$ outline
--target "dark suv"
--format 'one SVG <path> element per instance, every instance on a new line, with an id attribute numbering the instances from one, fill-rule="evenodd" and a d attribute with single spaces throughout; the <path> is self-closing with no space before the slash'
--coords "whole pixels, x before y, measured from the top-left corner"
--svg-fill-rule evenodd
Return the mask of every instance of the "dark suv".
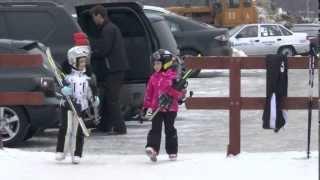
<path id="1" fill-rule="evenodd" d="M 168 49 L 178 56 L 179 52 L 173 36 L 168 26 L 163 18 L 159 16 L 146 16 L 143 12 L 142 7 L 136 3 L 109 3 L 104 4 L 108 9 L 109 15 L 114 23 L 118 25 L 122 32 L 125 40 L 125 44 L 130 63 L 131 69 L 127 72 L 125 84 L 122 89 L 121 97 L 122 110 L 127 121 L 136 114 L 136 110 L 141 106 L 147 79 L 152 71 L 152 67 L 150 59 L 150 55 L 159 48 Z M 26 2 L 22 3 L 12 2 L 0 2 L 0 38 L 20 39 L 26 39 L 39 41 L 50 47 L 53 55 L 56 62 L 60 63 L 66 59 L 66 53 L 69 48 L 73 46 L 73 42 L 72 38 L 73 34 L 83 30 L 90 36 L 94 33 L 93 28 L 93 23 L 88 14 L 88 9 L 95 5 L 77 6 L 78 18 L 82 30 L 62 6 L 48 2 Z M 2 104 L 0 110 L 3 110 L 13 117 L 19 117 L 20 126 L 10 139 L 7 133 L 2 131 L 6 138 L 5 145 L 13 145 L 31 137 L 40 128 L 55 127 L 60 118 L 56 117 L 59 113 L 56 107 L 44 105 L 31 107 L 27 106 L 7 106 Z M 13 53 L 20 51 L 24 53 L 30 53 L 30 51 L 23 48 L 25 44 L 32 43 L 29 41 L 18 41 L 2 40 L 3 48 L 2 52 Z M 0 85 L 0 93 L 7 90 L 6 88 L 11 87 L 10 91 L 21 91 L 22 85 L 8 79 L 3 80 L 3 77 L 9 77 L 3 73 L 0 76 L 2 78 Z M 28 71 L 28 76 L 33 76 L 38 79 L 40 69 L 34 69 L 34 72 Z M 18 82 L 22 82 L 23 74 L 17 71 L 16 77 L 20 79 Z M 27 84 L 23 84 L 32 86 L 31 82 Z M 4 119 L 0 115 L 0 121 Z M 47 64 L 43 64 L 44 69 Z M 50 76 L 50 81 L 54 78 Z M 32 91 L 31 86 L 28 90 Z M 39 50 L 38 53 L 43 54 Z"/>
<path id="2" fill-rule="evenodd" d="M 0 2 L 0 39 L 7 38 L 5 39 L 28 40 L 36 40 L 50 47 L 55 60 L 60 63 L 66 59 L 67 50 L 73 46 L 73 42 L 72 35 L 77 32 L 81 31 L 80 27 L 77 24 L 64 8 L 63 6 L 50 2 Z"/>
<path id="3" fill-rule="evenodd" d="M 2 99 L 0 99 L 0 104 L 8 103 L 7 106 L 0 106 L 0 137 L 4 140 L 4 144 L 8 146 L 17 144 L 31 137 L 37 130 L 56 126 L 59 119 L 59 109 L 57 108 L 58 100 L 55 95 L 56 86 L 53 74 L 50 68 L 45 52 L 45 47 L 39 43 L 32 41 L 17 41 L 5 39 L 0 39 L 0 55 L 7 55 L 7 60 L 13 60 L 13 58 L 19 59 L 18 65 L 8 68 L 0 65 L 0 92 Z M 37 67 L 27 67 L 25 68 L 17 67 L 35 59 L 38 56 L 42 63 Z M 10 97 L 10 93 L 15 95 Z M 29 55 L 36 55 L 34 56 L 27 56 Z"/>

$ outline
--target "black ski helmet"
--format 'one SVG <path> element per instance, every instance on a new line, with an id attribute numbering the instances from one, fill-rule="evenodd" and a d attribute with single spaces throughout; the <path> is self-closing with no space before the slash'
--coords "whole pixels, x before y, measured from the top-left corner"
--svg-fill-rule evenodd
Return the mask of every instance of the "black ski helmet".
<path id="1" fill-rule="evenodd" d="M 169 51 L 164 49 L 160 49 L 158 50 L 152 54 L 152 59 L 153 63 L 155 61 L 160 61 L 162 64 L 162 69 L 165 70 L 166 70 L 172 66 L 174 58 L 173 54 Z"/>

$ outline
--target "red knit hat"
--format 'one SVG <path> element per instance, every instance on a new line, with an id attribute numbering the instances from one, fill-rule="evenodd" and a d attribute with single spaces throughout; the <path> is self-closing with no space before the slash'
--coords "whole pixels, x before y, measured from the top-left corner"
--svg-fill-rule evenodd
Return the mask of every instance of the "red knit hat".
<path id="1" fill-rule="evenodd" d="M 73 39 L 75 46 L 88 45 L 89 45 L 89 41 L 87 35 L 85 33 L 81 32 L 78 32 L 73 34 Z"/>

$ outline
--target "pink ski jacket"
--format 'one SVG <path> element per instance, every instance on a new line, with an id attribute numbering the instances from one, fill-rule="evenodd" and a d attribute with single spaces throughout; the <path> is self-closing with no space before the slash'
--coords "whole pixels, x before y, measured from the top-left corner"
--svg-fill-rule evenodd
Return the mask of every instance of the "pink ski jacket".
<path id="1" fill-rule="evenodd" d="M 153 73 L 149 79 L 146 90 L 144 98 L 144 103 L 143 107 L 146 108 L 152 108 L 153 112 L 154 111 L 159 107 L 159 99 L 160 95 L 166 93 L 173 98 L 173 101 L 171 106 L 170 107 L 169 111 L 177 112 L 178 110 L 178 101 L 183 95 L 183 93 L 176 90 L 171 87 L 172 85 L 173 80 L 176 79 L 177 73 L 176 75 L 176 71 L 170 69 L 165 72 L 157 72 Z"/>

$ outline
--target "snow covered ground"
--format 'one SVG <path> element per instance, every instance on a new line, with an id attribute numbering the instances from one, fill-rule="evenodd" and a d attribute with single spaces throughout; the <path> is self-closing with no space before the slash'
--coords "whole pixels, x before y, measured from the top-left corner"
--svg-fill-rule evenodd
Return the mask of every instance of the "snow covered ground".
<path id="1" fill-rule="evenodd" d="M 100 180 L 104 179 L 129 180 L 152 180 L 209 180 L 222 179 L 226 180 L 242 179 L 251 180 L 255 179 L 264 180 L 278 180 L 282 179 L 295 180 L 314 180 L 318 179 L 317 153 L 313 151 L 311 159 L 306 159 L 304 152 L 263 153 L 243 153 L 237 156 L 231 157 L 226 157 L 224 153 L 209 153 L 187 154 L 180 154 L 177 161 L 169 161 L 166 155 L 160 155 L 159 159 L 157 163 L 150 162 L 146 156 L 142 155 L 88 155 L 83 158 L 81 163 L 77 165 L 71 164 L 69 158 L 63 162 L 56 162 L 54 159 L 54 154 L 49 152 L 30 152 L 13 149 L 0 150 L 0 175 L 1 179 L 12 180 L 29 180 L 33 179 L 46 180 Z"/>

